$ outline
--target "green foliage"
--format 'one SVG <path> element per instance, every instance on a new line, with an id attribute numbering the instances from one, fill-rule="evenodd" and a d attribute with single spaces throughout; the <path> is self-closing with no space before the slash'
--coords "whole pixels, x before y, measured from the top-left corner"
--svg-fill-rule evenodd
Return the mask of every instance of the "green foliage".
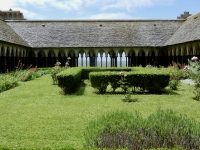
<path id="1" fill-rule="evenodd" d="M 55 65 L 52 69 L 51 71 L 51 75 L 53 82 L 53 84 L 58 84 L 58 80 L 56 75 L 64 69 L 59 65 L 62 63 L 58 62 L 58 59 Z"/>
<path id="2" fill-rule="evenodd" d="M 79 84 L 81 82 L 82 70 L 81 68 L 68 68 L 70 69 L 66 69 L 59 73 L 58 73 L 56 77 L 58 81 L 58 86 L 63 90 L 63 94 L 68 94 L 72 93 L 74 89 L 76 89 L 77 84 Z"/>
<path id="3" fill-rule="evenodd" d="M 171 110 L 165 110 L 158 109 L 156 113 L 150 115 L 147 119 L 143 118 L 137 111 L 133 114 L 123 111 L 118 111 L 103 115 L 102 117 L 95 120 L 91 121 L 86 129 L 84 136 L 86 141 L 85 148 L 110 148 L 115 149 L 119 148 L 138 149 L 164 148 L 168 148 L 199 149 L 200 145 L 199 141 L 200 139 L 200 124 L 193 119 L 191 119 L 186 116 L 179 115 L 175 112 Z"/>
<path id="4" fill-rule="evenodd" d="M 121 84 L 121 88 L 122 88 L 124 92 L 130 87 L 140 87 L 143 91 L 147 90 L 151 92 L 156 93 L 167 86 L 168 86 L 169 80 L 169 74 L 159 70 L 147 69 L 140 69 L 129 72 L 123 72 L 128 76 L 124 79 L 127 81 L 120 81 L 121 77 L 119 73 L 120 72 L 95 72 L 97 73 L 91 72 L 89 75 L 90 80 L 91 84 L 92 87 L 102 91 L 105 93 L 107 88 L 106 85 L 110 84 L 114 92 Z"/>
<path id="5" fill-rule="evenodd" d="M 92 87 L 97 89 L 99 93 L 106 93 L 107 85 L 108 87 L 109 83 L 110 72 L 102 72 L 104 73 L 100 72 L 91 72 L 89 75 L 90 80 L 91 84 Z"/>
<path id="6" fill-rule="evenodd" d="M 8 90 L 15 87 L 19 85 L 18 80 L 14 77 L 8 74 L 0 74 L 0 93 L 4 91 Z"/>
<path id="7" fill-rule="evenodd" d="M 162 109 L 171 109 L 179 113 L 188 115 L 188 117 L 192 117 L 199 121 L 200 121 L 200 111 L 199 113 L 200 103 L 192 99 L 194 87 L 181 83 L 180 90 L 173 92 L 167 87 L 165 90 L 166 92 L 160 95 L 150 94 L 139 95 L 139 94 L 134 95 L 134 98 L 138 98 L 140 101 L 136 103 L 125 103 L 121 100 L 125 97 L 120 94 L 110 95 L 112 94 L 99 95 L 95 94 L 88 80 L 84 80 L 79 89 L 72 95 L 61 95 L 60 93 L 61 89 L 57 86 L 52 85 L 51 81 L 52 81 L 50 73 L 38 79 L 23 83 L 16 88 L 0 93 L 0 138 L 1 140 L 0 149 L 5 148 L 10 150 L 19 149 L 62 149 L 73 148 L 77 150 L 82 150 L 85 142 L 83 132 L 90 121 L 98 118 L 102 115 L 109 112 L 115 112 L 116 110 L 128 112 L 134 114 L 135 111 L 139 111 L 144 118 L 147 118 L 150 114 L 155 112 L 158 107 L 162 107 Z M 91 148 L 91 150 L 95 149 L 99 148 Z M 167 150 L 167 148 L 163 149 L 161 150 Z"/>
<path id="8" fill-rule="evenodd" d="M 189 74 L 190 79 L 192 79 L 195 83 L 195 89 L 193 93 L 195 94 L 195 95 L 194 99 L 198 101 L 200 101 L 200 62 L 199 62 L 197 57 L 193 57 L 191 60 L 194 58 L 196 59 L 192 61 L 188 60 L 189 66 L 188 74 Z"/>
<path id="9" fill-rule="evenodd" d="M 170 71 L 170 78 L 169 85 L 170 89 L 175 90 L 177 90 L 180 85 L 180 80 L 181 78 L 179 72 L 180 70 L 178 68 L 174 68 L 174 66 Z"/>
<path id="10" fill-rule="evenodd" d="M 114 72 L 126 71 L 127 72 L 131 71 L 131 68 L 104 68 L 90 67 L 85 67 L 87 68 L 82 68 L 82 79 L 89 79 L 89 76 L 90 72 L 103 72 L 107 71 Z"/>

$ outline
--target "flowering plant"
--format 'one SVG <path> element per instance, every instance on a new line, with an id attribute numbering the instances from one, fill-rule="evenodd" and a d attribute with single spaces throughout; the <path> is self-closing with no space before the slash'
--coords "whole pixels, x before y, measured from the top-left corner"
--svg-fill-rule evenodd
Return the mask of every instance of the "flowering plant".
<path id="1" fill-rule="evenodd" d="M 57 60 L 55 66 L 52 68 L 51 75 L 53 82 L 53 84 L 57 84 L 58 82 L 56 75 L 58 73 L 62 70 L 61 65 L 60 67 L 61 63 Z"/>
<path id="2" fill-rule="evenodd" d="M 55 66 L 52 68 L 51 75 L 53 82 L 53 84 L 58 84 L 57 76 L 56 75 L 64 69 L 69 68 L 69 64 L 71 59 L 72 58 L 68 57 L 66 63 L 65 62 L 65 67 L 61 67 L 60 65 L 62 64 L 57 60 Z"/>
<path id="3" fill-rule="evenodd" d="M 123 74 L 122 70 L 119 74 L 120 74 L 121 78 L 119 82 L 119 84 L 123 91 L 125 98 L 123 101 L 128 102 L 134 102 L 138 100 L 136 99 L 131 99 L 132 91 L 130 89 L 130 83 L 128 82 L 126 76 L 127 78 L 127 74 Z"/>
<path id="4" fill-rule="evenodd" d="M 188 65 L 189 63 L 188 69 L 189 67 L 188 72 L 189 76 L 195 83 L 195 90 L 194 92 L 195 96 L 194 98 L 199 101 L 200 101 L 200 62 L 198 61 L 198 57 L 195 57 L 195 56 L 190 59 L 192 60 L 188 60 Z"/>

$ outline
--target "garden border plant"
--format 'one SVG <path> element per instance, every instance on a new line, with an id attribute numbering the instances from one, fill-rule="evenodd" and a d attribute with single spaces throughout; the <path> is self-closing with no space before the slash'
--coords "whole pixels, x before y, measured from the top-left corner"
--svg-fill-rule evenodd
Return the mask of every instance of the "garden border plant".
<path id="1" fill-rule="evenodd" d="M 85 144 L 85 148 L 108 148 L 115 149 L 119 148 L 132 149 L 142 149 L 161 148 L 165 148 L 173 149 L 171 148 L 184 149 L 200 149 L 200 127 L 199 129 L 200 123 L 196 121 L 192 118 L 178 114 L 171 110 L 164 110 L 158 109 L 155 113 L 151 114 L 146 118 L 143 118 L 140 113 L 136 111 L 135 114 L 123 111 L 110 112 L 94 120 L 92 120 L 86 128 L 84 135 L 86 143 Z"/>

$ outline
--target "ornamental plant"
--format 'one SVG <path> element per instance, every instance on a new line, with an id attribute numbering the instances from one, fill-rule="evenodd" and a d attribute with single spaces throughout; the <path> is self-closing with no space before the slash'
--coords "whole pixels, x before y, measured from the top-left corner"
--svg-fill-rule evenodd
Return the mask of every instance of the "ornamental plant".
<path id="1" fill-rule="evenodd" d="M 122 101 L 127 102 L 133 102 L 137 101 L 137 99 L 133 99 L 131 98 L 132 92 L 130 89 L 130 84 L 127 79 L 127 74 L 123 74 L 122 70 L 119 74 L 121 77 L 121 78 L 118 83 L 120 86 L 124 94 L 125 99 Z"/>
<path id="2" fill-rule="evenodd" d="M 189 66 L 186 68 L 188 72 L 190 79 L 192 79 L 195 83 L 195 88 L 194 92 L 195 96 L 194 99 L 197 99 L 195 100 L 200 101 L 200 62 L 198 61 L 198 57 L 195 56 L 190 59 L 192 60 L 188 60 L 188 62 Z"/>
<path id="3" fill-rule="evenodd" d="M 52 80 L 54 85 L 58 84 L 57 76 L 56 75 L 63 70 L 67 68 L 69 68 L 69 64 L 71 59 L 72 58 L 68 57 L 66 63 L 65 62 L 65 67 L 61 67 L 61 63 L 57 60 L 55 66 L 52 68 L 51 73 Z"/>
<path id="4" fill-rule="evenodd" d="M 180 71 L 176 69 L 178 68 L 174 68 L 174 70 L 170 72 L 170 78 L 169 85 L 170 89 L 175 90 L 177 90 L 180 85 L 179 72 Z"/>

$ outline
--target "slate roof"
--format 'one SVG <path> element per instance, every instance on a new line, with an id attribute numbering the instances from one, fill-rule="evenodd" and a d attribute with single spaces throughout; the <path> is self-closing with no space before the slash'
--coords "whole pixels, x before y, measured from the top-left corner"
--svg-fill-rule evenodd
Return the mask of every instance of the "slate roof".
<path id="1" fill-rule="evenodd" d="M 197 14 L 189 17 L 188 17 L 186 21 L 183 24 L 166 43 L 165 45 L 171 45 L 183 43 L 188 42 L 199 40 L 200 40 L 200 13 Z"/>
<path id="2" fill-rule="evenodd" d="M 2 41 L 11 43 L 24 46 L 29 46 L 14 30 L 4 22 L 5 21 L 0 20 L 0 41 Z"/>
<path id="3" fill-rule="evenodd" d="M 60 20 L 55 21 L 51 20 L 40 21 L 28 20 L 23 21 L 5 21 L 9 26 L 33 48 L 52 47 L 157 47 L 164 46 L 167 41 L 179 28 L 183 24 L 185 20 L 64 20 Z"/>

